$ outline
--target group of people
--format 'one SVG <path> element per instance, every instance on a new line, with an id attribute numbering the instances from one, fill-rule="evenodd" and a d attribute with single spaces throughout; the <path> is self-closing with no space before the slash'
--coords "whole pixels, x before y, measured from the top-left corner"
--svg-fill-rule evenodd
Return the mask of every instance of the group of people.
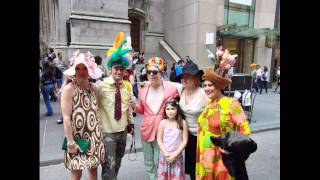
<path id="1" fill-rule="evenodd" d="M 63 76 L 63 71 L 67 68 L 67 64 L 63 59 L 62 54 L 60 51 L 57 56 L 52 48 L 50 48 L 41 62 L 39 67 L 40 77 L 40 88 L 47 110 L 46 116 L 52 116 L 53 114 L 53 110 L 51 105 L 51 101 L 57 101 L 57 93 L 61 87 L 62 86 Z"/>
<path id="2" fill-rule="evenodd" d="M 174 66 L 174 76 L 180 78 L 173 81 L 164 80 L 163 75 L 166 70 L 166 65 L 162 57 L 151 57 L 145 66 L 146 80 L 145 84 L 138 90 L 134 88 L 135 77 L 133 73 L 127 69 L 129 65 L 128 54 L 129 50 L 123 34 L 118 34 L 112 48 L 107 52 L 108 60 L 106 68 L 101 65 L 101 58 L 90 53 L 74 52 L 63 72 L 63 82 L 61 86 L 61 106 L 64 132 L 67 142 L 67 149 L 64 154 L 64 165 L 70 171 L 72 180 L 79 180 L 84 169 L 88 170 L 89 180 L 97 180 L 97 168 L 100 164 L 102 168 L 101 177 L 105 180 L 113 180 L 117 177 L 125 151 L 127 134 L 134 134 L 135 129 L 134 122 L 134 112 L 144 116 L 140 124 L 140 132 L 143 149 L 144 163 L 146 178 L 151 180 L 160 179 L 185 179 L 185 173 L 193 179 L 214 179 L 225 180 L 234 178 L 223 162 L 222 154 L 226 155 L 235 154 L 213 144 L 210 137 L 219 137 L 227 132 L 236 131 L 245 135 L 251 134 L 248 122 L 240 103 L 234 98 L 224 96 L 222 92 L 232 81 L 224 73 L 220 74 L 213 68 L 200 69 L 188 56 L 186 62 L 182 60 L 178 62 L 178 67 Z M 56 78 L 49 79 L 46 74 L 43 79 L 41 90 L 45 92 L 44 98 L 46 103 L 51 87 Z M 88 141 L 87 151 L 78 143 L 78 139 Z M 47 106 L 48 112 L 52 112 L 52 108 Z"/>
<path id="3" fill-rule="evenodd" d="M 258 65 L 253 63 L 253 64 L 250 65 L 251 69 L 252 81 L 252 88 L 254 89 L 256 93 L 260 93 L 261 94 L 263 90 L 263 87 L 265 90 L 266 95 L 267 93 L 267 85 L 270 80 L 269 72 L 267 66 L 264 66 L 263 68 Z M 280 65 L 277 70 L 276 75 L 277 86 L 274 91 L 275 93 L 277 90 L 280 86 Z"/>
<path id="4" fill-rule="evenodd" d="M 67 141 L 67 150 L 64 156 L 65 167 L 71 171 L 71 179 L 81 179 L 82 169 L 88 169 L 89 179 L 97 179 L 97 167 L 102 164 L 102 179 L 116 179 L 125 150 L 127 133 L 134 133 L 133 111 L 144 116 L 140 126 L 144 157 L 144 163 L 147 179 L 185 179 L 185 173 L 190 175 L 191 179 L 232 179 L 222 161 L 221 153 L 227 154 L 232 153 L 215 146 L 210 140 L 211 136 L 217 137 L 232 130 L 248 135 L 250 131 L 246 117 L 239 102 L 233 98 L 226 97 L 221 92 L 231 81 L 227 78 L 219 75 L 212 69 L 199 70 L 198 66 L 191 60 L 184 65 L 181 72 L 181 84 L 163 80 L 162 75 L 164 71 L 164 60 L 159 57 L 151 57 L 146 66 L 146 70 L 148 81 L 139 91 L 139 101 L 134 97 L 131 83 L 124 79 L 125 70 L 128 65 L 120 53 L 109 60 L 108 65 L 110 76 L 104 79 L 98 84 L 89 82 L 89 79 L 96 79 L 102 76 L 91 53 L 83 54 L 78 52 L 74 54 L 72 65 L 64 72 L 65 78 L 61 96 L 61 106 L 64 123 L 64 130 Z M 89 143 L 88 152 L 82 152 L 75 139 L 87 139 Z M 200 87 L 202 80 L 204 85 Z M 185 150 L 185 157 L 182 156 Z"/>

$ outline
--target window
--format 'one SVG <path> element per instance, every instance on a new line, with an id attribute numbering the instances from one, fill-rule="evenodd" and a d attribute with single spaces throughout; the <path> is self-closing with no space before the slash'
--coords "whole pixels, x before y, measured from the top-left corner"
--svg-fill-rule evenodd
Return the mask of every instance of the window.
<path id="1" fill-rule="evenodd" d="M 242 3 L 240 2 L 245 0 L 225 0 L 224 19 L 224 24 L 231 24 L 235 23 L 238 25 L 248 25 L 249 27 L 253 27 L 254 23 L 255 4 L 255 0 L 246 0 L 246 3 Z M 251 3 L 251 6 L 244 4 L 248 4 L 248 2 Z"/>

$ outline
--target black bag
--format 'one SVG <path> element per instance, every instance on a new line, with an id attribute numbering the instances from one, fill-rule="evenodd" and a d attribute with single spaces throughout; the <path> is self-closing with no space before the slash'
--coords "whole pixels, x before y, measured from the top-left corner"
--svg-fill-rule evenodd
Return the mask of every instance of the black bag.
<path id="1" fill-rule="evenodd" d="M 262 80 L 265 81 L 266 81 L 267 78 L 264 72 L 262 75 Z"/>
<path id="2" fill-rule="evenodd" d="M 248 177 L 246 169 L 245 162 L 251 153 L 255 152 L 257 149 L 257 145 L 251 138 L 236 131 L 230 131 L 232 132 L 227 132 L 221 136 L 219 137 L 210 137 L 212 143 L 221 148 L 230 152 L 232 153 L 230 155 L 226 155 L 222 153 L 222 160 L 230 175 L 235 177 L 236 180 L 248 180 Z"/>

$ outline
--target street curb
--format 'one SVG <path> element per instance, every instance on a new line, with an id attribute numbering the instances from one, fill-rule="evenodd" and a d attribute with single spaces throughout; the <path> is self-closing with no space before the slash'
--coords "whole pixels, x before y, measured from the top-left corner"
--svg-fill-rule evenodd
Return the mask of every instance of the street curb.
<path id="1" fill-rule="evenodd" d="M 267 131 L 276 130 L 280 129 L 280 126 L 276 127 L 272 127 L 268 128 L 260 129 L 251 130 L 251 134 L 263 132 Z"/>
<path id="2" fill-rule="evenodd" d="M 53 165 L 60 164 L 64 162 L 64 159 L 60 158 L 62 159 L 47 160 L 47 161 L 40 162 L 40 167 L 43 167 Z M 260 129 L 256 129 L 251 131 L 251 135 L 252 134 L 268 131 L 280 129 L 280 126 L 276 126 L 278 127 L 273 127 Z M 136 150 L 137 154 L 139 152 L 143 152 L 143 148 L 142 147 L 138 147 Z M 129 149 L 126 149 L 125 151 L 125 155 L 129 153 Z"/>

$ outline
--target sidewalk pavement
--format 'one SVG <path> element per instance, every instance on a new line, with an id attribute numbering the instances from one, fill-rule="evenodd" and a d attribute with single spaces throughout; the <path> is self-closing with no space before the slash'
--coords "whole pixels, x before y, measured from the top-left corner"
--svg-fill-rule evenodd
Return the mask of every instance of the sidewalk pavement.
<path id="1" fill-rule="evenodd" d="M 249 179 L 270 180 L 280 179 L 280 130 L 274 130 L 265 132 L 252 134 L 250 137 L 258 144 L 258 148 L 256 152 L 251 155 L 246 162 L 246 166 L 249 178 Z M 119 180 L 140 180 L 147 179 L 143 176 L 145 175 L 144 167 L 143 152 L 138 152 L 136 161 L 130 161 L 128 158 L 128 154 L 125 154 L 122 160 L 121 166 L 119 170 L 118 177 Z M 53 165 L 40 167 L 40 180 L 66 180 L 70 179 L 70 173 L 65 168 L 63 163 Z M 101 180 L 101 166 L 99 166 L 97 175 L 99 180 Z M 88 179 L 88 174 L 86 170 L 84 170 L 82 179 Z M 189 176 L 187 175 L 185 180 L 190 180 Z"/>
<path id="2" fill-rule="evenodd" d="M 41 95 L 40 100 L 40 131 L 39 135 L 40 141 L 40 167 L 56 164 L 63 163 L 63 151 L 61 150 L 62 142 L 64 138 L 64 132 L 62 124 L 57 124 L 56 120 L 60 118 L 61 114 L 60 101 L 52 102 L 52 104 L 54 111 L 54 115 L 49 117 L 45 117 L 46 108 L 43 100 Z M 269 89 L 268 94 L 257 94 L 254 104 L 252 117 L 252 121 L 250 126 L 252 133 L 276 129 L 280 129 L 280 94 L 276 93 L 273 93 L 271 89 Z M 137 152 L 142 152 L 142 146 L 140 136 L 140 123 L 143 117 L 144 116 L 136 114 L 138 115 L 134 118 L 135 124 L 135 140 Z M 126 153 L 129 151 L 132 139 L 131 135 L 128 135 L 126 149 Z"/>

